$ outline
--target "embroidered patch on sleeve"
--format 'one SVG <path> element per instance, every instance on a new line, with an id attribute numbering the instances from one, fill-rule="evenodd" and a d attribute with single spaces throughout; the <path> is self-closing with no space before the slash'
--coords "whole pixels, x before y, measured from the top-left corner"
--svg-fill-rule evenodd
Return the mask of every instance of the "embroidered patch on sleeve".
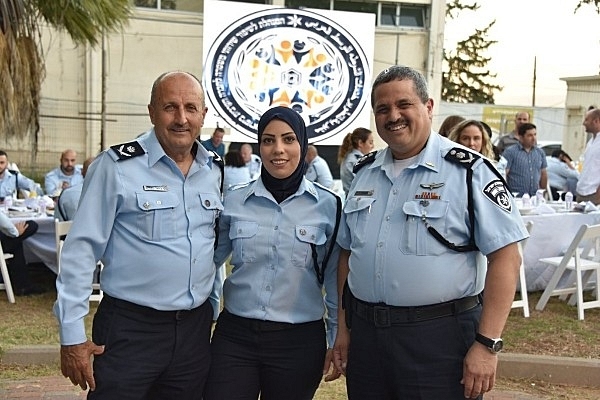
<path id="1" fill-rule="evenodd" d="M 485 195 L 490 201 L 503 210 L 509 213 L 513 212 L 512 211 L 512 204 L 510 200 L 510 195 L 506 187 L 502 181 L 498 179 L 499 180 L 494 180 L 487 184 L 483 191 Z"/>

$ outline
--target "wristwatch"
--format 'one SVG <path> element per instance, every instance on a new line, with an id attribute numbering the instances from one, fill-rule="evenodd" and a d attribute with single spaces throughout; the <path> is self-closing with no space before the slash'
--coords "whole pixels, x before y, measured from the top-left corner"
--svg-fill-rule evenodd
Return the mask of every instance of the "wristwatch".
<path id="1" fill-rule="evenodd" d="M 496 354 L 500 352 L 503 348 L 503 342 L 502 338 L 496 338 L 492 339 L 482 335 L 479 333 L 477 333 L 475 339 L 478 342 L 482 344 L 487 347 L 490 351 L 491 353 Z"/>

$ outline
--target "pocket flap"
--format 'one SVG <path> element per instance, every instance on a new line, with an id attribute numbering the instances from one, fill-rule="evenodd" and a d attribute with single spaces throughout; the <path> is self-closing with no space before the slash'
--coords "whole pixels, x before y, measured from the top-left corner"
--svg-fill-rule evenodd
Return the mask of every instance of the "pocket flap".
<path id="1" fill-rule="evenodd" d="M 430 218 L 440 218 L 446 215 L 448 210 L 449 204 L 447 201 L 439 200 L 415 200 L 404 203 L 403 208 L 403 212 L 408 215 L 413 216 L 420 217 L 424 214 L 426 216 Z M 427 206 L 424 206 L 422 202 L 426 202 Z"/>
<path id="2" fill-rule="evenodd" d="M 151 211 L 155 210 L 164 209 L 176 208 L 179 204 L 179 200 L 175 194 L 167 192 L 137 192 L 136 194 L 137 204 L 140 209 L 144 211 Z"/>
<path id="3" fill-rule="evenodd" d="M 249 221 L 237 221 L 230 226 L 230 230 L 229 234 L 231 239 L 235 239 L 246 238 L 255 236 L 258 230 L 258 223 Z"/>
<path id="4" fill-rule="evenodd" d="M 303 242 L 312 243 L 317 245 L 321 245 L 325 244 L 327 238 L 324 230 L 318 227 L 313 226 L 301 225 L 297 225 L 295 230 L 297 239 Z"/>

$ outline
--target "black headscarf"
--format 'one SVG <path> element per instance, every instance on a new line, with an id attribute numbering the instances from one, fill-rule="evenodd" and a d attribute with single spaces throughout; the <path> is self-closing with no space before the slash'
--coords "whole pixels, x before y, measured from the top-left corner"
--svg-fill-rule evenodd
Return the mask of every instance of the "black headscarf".
<path id="1" fill-rule="evenodd" d="M 274 197 L 277 202 L 280 203 L 296 192 L 301 184 L 307 165 L 305 161 L 308 145 L 308 138 L 305 124 L 301 116 L 295 111 L 289 108 L 281 106 L 277 106 L 266 111 L 259 120 L 258 127 L 258 142 L 261 143 L 261 137 L 267 124 L 275 119 L 281 120 L 289 125 L 295 134 L 300 145 L 301 152 L 299 164 L 295 170 L 289 177 L 281 179 L 276 178 L 269 174 L 263 164 L 261 168 L 261 178 L 266 188 Z"/>

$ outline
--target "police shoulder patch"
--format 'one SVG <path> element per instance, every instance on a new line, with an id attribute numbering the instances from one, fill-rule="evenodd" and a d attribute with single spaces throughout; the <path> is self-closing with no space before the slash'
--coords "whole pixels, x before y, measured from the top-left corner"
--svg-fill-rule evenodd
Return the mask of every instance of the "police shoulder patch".
<path id="1" fill-rule="evenodd" d="M 466 168 L 470 168 L 476 160 L 482 157 L 479 154 L 466 150 L 462 148 L 454 147 L 446 154 L 444 158 L 449 161 L 457 164 L 462 166 Z"/>
<path id="2" fill-rule="evenodd" d="M 145 154 L 145 151 L 140 144 L 136 141 L 132 141 L 127 143 L 114 145 L 111 148 L 117 156 L 119 161 L 129 159 Z"/>
<path id="3" fill-rule="evenodd" d="M 361 168 L 373 162 L 375 159 L 377 152 L 377 150 L 375 150 L 359 158 L 357 162 L 353 168 L 353 173 L 357 173 Z"/>
<path id="4" fill-rule="evenodd" d="M 497 179 L 490 182 L 486 185 L 482 191 L 485 196 L 489 200 L 498 207 L 507 212 L 510 213 L 512 212 L 512 204 L 510 198 L 510 194 L 507 189 L 503 181 L 499 179 Z"/>

